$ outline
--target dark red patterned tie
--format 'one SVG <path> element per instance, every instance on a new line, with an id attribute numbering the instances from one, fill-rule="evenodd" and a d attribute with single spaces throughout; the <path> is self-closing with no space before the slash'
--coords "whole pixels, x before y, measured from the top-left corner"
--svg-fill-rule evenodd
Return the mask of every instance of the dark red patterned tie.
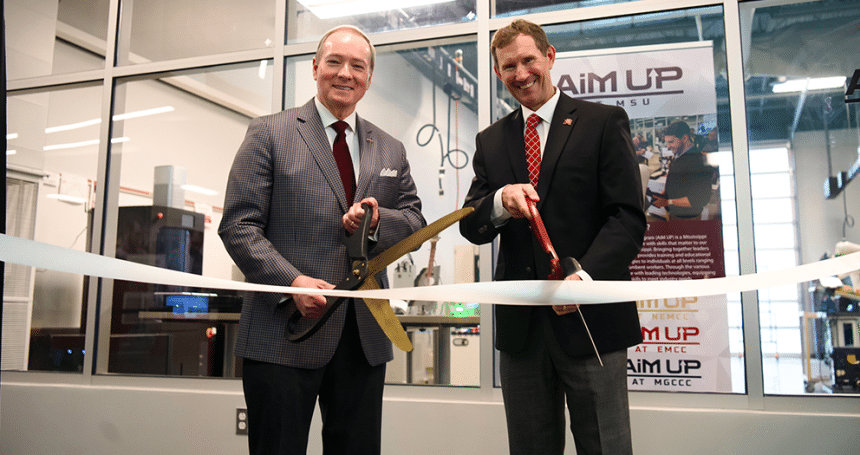
<path id="1" fill-rule="evenodd" d="M 541 119 L 537 114 L 531 114 L 528 118 L 524 137 L 527 163 L 528 167 L 530 183 L 537 190 L 541 159 L 540 140 L 536 128 L 536 126 L 540 123 Z"/>
<path id="2" fill-rule="evenodd" d="M 337 164 L 344 189 L 349 203 L 353 202 L 356 186 L 353 166 L 348 147 L 345 138 L 345 131 L 348 127 L 347 123 L 340 120 L 331 125 L 337 133 L 333 146 L 333 154 Z"/>

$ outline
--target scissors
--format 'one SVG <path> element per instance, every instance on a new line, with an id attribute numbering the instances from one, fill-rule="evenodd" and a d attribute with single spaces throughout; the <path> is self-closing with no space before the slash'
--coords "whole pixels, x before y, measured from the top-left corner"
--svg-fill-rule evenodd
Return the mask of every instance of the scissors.
<path id="1" fill-rule="evenodd" d="M 404 255 L 418 248 L 425 242 L 472 212 L 475 208 L 467 207 L 451 213 L 415 232 L 372 259 L 369 258 L 370 242 L 369 237 L 371 216 L 365 216 L 353 234 L 347 234 L 344 229 L 342 240 L 346 247 L 352 265 L 347 276 L 334 287 L 339 290 L 373 290 L 380 288 L 375 276 Z M 412 351 L 413 347 L 403 327 L 391 308 L 387 300 L 363 298 L 363 300 L 385 333 L 395 346 L 406 352 Z M 300 311 L 296 310 L 287 321 L 286 336 L 289 341 L 300 342 L 310 337 L 322 326 L 346 298 L 342 297 L 329 304 L 326 310 L 313 325 L 298 334 L 296 328 L 302 317 Z M 362 207 L 368 215 L 372 207 L 365 203 Z"/>
<path id="2" fill-rule="evenodd" d="M 550 240 L 539 212 L 536 207 L 535 201 L 531 199 L 527 199 L 529 211 L 531 216 L 530 225 L 534 235 L 536 236 L 543 249 L 550 257 L 550 273 L 547 278 L 550 280 L 564 280 L 565 277 L 583 270 L 578 261 L 572 257 L 559 258 Z M 601 366 L 603 366 L 602 360 L 596 346 L 582 312 L 578 308 L 577 312 L 580 316 L 584 327 L 592 344 L 595 353 Z"/>

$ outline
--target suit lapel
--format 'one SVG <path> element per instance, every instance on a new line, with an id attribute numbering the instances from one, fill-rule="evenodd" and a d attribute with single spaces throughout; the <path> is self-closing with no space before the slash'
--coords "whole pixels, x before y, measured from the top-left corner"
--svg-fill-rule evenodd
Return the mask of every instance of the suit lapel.
<path id="1" fill-rule="evenodd" d="M 373 170 L 379 168 L 375 162 L 377 153 L 375 152 L 379 146 L 376 142 L 374 138 L 372 125 L 368 122 L 364 121 L 356 114 L 356 127 L 358 136 L 359 150 L 359 169 L 357 185 L 355 197 L 355 201 L 359 201 L 370 194 L 370 184 L 373 178 Z"/>
<path id="2" fill-rule="evenodd" d="M 348 203 L 335 159 L 326 133 L 313 99 L 301 107 L 297 115 L 298 122 L 297 127 L 299 133 L 328 183 L 337 197 L 342 209 L 345 213 L 351 204 Z"/>
<path id="3" fill-rule="evenodd" d="M 525 155 L 524 130 L 525 124 L 523 119 L 522 108 L 515 111 L 508 119 L 508 124 L 504 129 L 505 133 L 505 142 L 512 169 L 517 183 L 529 183 L 528 170 Z"/>
<path id="4" fill-rule="evenodd" d="M 572 99 L 562 93 L 553 114 L 553 119 L 547 136 L 547 140 L 541 162 L 540 176 L 538 186 L 538 194 L 542 202 L 545 198 L 550 186 L 550 182 L 552 178 L 559 159 L 569 139 L 578 118 L 575 104 Z"/>

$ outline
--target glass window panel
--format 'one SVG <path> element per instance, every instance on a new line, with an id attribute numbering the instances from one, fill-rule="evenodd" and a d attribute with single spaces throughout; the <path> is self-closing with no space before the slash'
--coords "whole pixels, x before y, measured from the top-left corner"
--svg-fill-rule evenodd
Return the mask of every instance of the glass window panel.
<path id="1" fill-rule="evenodd" d="M 791 295 L 780 295 L 780 291 L 766 292 L 762 293 L 764 298 L 770 298 L 771 302 L 768 308 L 768 319 L 770 323 L 777 327 L 782 327 L 795 328 L 799 327 L 800 315 L 797 306 L 797 299 L 798 295 L 797 288 L 795 284 L 793 292 L 788 291 L 783 294 L 793 294 L 793 298 Z M 796 355 L 800 355 L 800 350 L 792 352 Z M 791 300 L 781 300 L 788 297 Z"/>
<path id="2" fill-rule="evenodd" d="M 751 185 L 754 199 L 760 200 L 763 199 L 790 196 L 792 192 L 791 181 L 790 175 L 786 172 L 782 173 L 751 174 Z"/>
<path id="3" fill-rule="evenodd" d="M 816 3 L 800 2 L 769 5 L 759 2 L 745 2 L 740 5 L 742 15 L 749 14 L 752 20 L 743 24 L 744 47 L 751 49 L 745 68 L 745 80 L 749 139 L 754 145 L 750 155 L 752 178 L 753 216 L 755 224 L 757 270 L 777 270 L 795 264 L 806 264 L 833 255 L 838 241 L 860 242 L 856 232 L 843 223 L 852 213 L 850 201 L 860 197 L 860 189 L 849 186 L 830 199 L 825 198 L 824 185 L 827 177 L 847 170 L 857 159 L 858 148 L 857 105 L 844 102 L 845 79 L 849 80 L 857 67 L 853 49 L 860 43 L 855 32 L 860 16 L 860 1 L 824 0 Z M 832 366 L 836 358 L 845 354 L 829 328 L 833 307 L 832 293 L 816 282 L 799 284 L 796 297 L 789 298 L 790 290 L 759 293 L 760 307 L 777 313 L 762 316 L 763 363 L 766 394 L 840 393 L 857 391 L 839 386 Z M 831 88 L 814 89 L 813 84 L 826 77 L 842 78 Z M 760 224 L 788 220 L 788 213 L 797 213 L 789 224 L 764 226 Z M 772 142 L 790 145 L 782 148 L 767 147 Z M 791 210 L 782 195 L 794 200 Z M 777 321 L 781 327 L 768 327 L 769 321 Z M 793 314 L 800 314 L 798 323 L 792 322 Z"/>
<path id="4" fill-rule="evenodd" d="M 763 346 L 763 380 L 766 392 L 773 390 L 783 390 L 787 393 L 794 394 L 798 394 L 803 393 L 804 389 L 802 382 L 798 382 L 795 378 L 803 376 L 803 367 L 801 359 L 792 357 L 779 355 L 774 351 L 766 351 Z"/>
<path id="5" fill-rule="evenodd" d="M 391 134 L 404 144 L 422 205 L 422 212 L 429 223 L 460 207 L 472 178 L 471 163 L 478 123 L 477 117 L 476 40 L 472 37 L 377 47 L 377 59 L 370 88 L 356 107 L 356 114 Z M 471 302 L 436 302 L 407 301 L 400 316 L 416 350 L 408 354 L 395 349 L 395 359 L 387 368 L 387 383 L 479 386 L 479 328 L 477 324 L 481 307 Z M 435 283 L 446 284 L 475 281 L 475 247 L 460 236 L 455 228 L 442 232 L 431 255 L 431 241 L 387 269 L 392 287 L 409 287 L 427 284 L 422 278 L 432 265 Z M 316 92 L 316 84 L 312 77 L 312 55 L 287 58 L 286 62 L 287 82 L 284 106 L 294 107 L 306 104 Z"/>
<path id="6" fill-rule="evenodd" d="M 746 390 L 745 367 L 743 337 L 743 329 L 742 306 L 738 295 L 729 296 L 727 303 L 727 308 L 729 331 L 729 347 L 731 354 L 731 361 L 732 391 L 736 393 L 744 393 Z"/>
<path id="7" fill-rule="evenodd" d="M 115 109 L 111 155 L 119 185 L 118 219 L 106 221 L 116 226 L 116 258 L 223 279 L 241 279 L 217 234 L 228 173 L 251 118 L 271 113 L 272 85 L 271 71 L 260 71 L 261 63 L 247 63 L 201 70 L 119 81 L 116 87 Z M 101 337 L 100 352 L 109 352 L 106 365 L 101 365 L 102 373 L 213 377 L 236 377 L 242 373 L 231 352 L 242 299 L 236 292 L 186 288 L 115 280 L 104 305 L 111 309 L 109 336 Z"/>
<path id="8" fill-rule="evenodd" d="M 764 224 L 765 220 L 755 224 L 755 239 L 756 249 L 767 249 L 782 248 L 788 245 L 793 246 L 794 242 L 794 225 L 785 223 L 783 224 Z M 785 267 L 781 264 L 762 264 L 761 267 L 773 266 L 781 268 Z"/>
<path id="9" fill-rule="evenodd" d="M 738 254 L 738 250 L 730 250 L 728 249 L 725 251 L 727 260 L 726 261 L 726 276 L 740 276 L 739 263 L 737 262 Z M 724 240 L 728 245 L 729 240 L 724 238 Z M 728 260 L 729 257 L 732 260 Z"/>
<path id="10" fill-rule="evenodd" d="M 722 207 L 721 211 L 724 228 L 729 225 L 732 229 L 736 229 L 737 220 L 737 216 L 735 203 L 733 199 L 731 200 L 722 199 Z M 722 189 L 727 187 L 727 183 L 721 179 L 721 183 L 720 187 L 721 191 L 721 195 L 723 195 Z"/>
<path id="11" fill-rule="evenodd" d="M 723 204 L 727 204 L 729 203 L 734 204 L 735 194 L 734 178 L 733 174 L 720 175 L 720 187 L 721 197 L 723 200 Z M 727 205 L 725 210 L 729 209 Z"/>
<path id="12" fill-rule="evenodd" d="M 107 33 L 109 0 L 89 1 L 77 0 L 11 0 L 5 2 L 7 76 L 9 80 L 104 68 L 104 59 Z"/>
<path id="13" fill-rule="evenodd" d="M 709 153 L 708 158 L 710 163 L 719 167 L 720 177 L 732 177 L 734 173 L 732 156 L 730 152 L 722 151 Z"/>
<path id="14" fill-rule="evenodd" d="M 586 7 L 619 3 L 624 3 L 636 0 L 585 0 L 577 1 L 537 0 L 496 0 L 491 2 L 492 8 L 491 14 L 498 17 L 513 17 L 526 14 L 541 12 L 556 11 Z M 635 19 L 631 18 L 631 22 Z"/>
<path id="15" fill-rule="evenodd" d="M 770 149 L 755 149 L 750 151 L 750 172 L 753 174 L 780 172 L 784 173 L 790 170 L 789 156 L 785 148 L 774 148 Z"/>
<path id="16" fill-rule="evenodd" d="M 768 290 L 768 295 L 771 300 L 775 302 L 780 301 L 787 302 L 794 305 L 792 311 L 797 310 L 796 305 L 801 291 L 798 285 L 782 285 L 784 286 L 773 287 Z"/>
<path id="17" fill-rule="evenodd" d="M 240 2 L 228 0 L 192 1 L 151 0 L 122 0 L 117 59 L 119 65 L 135 64 L 271 47 L 277 38 L 274 28 L 275 22 L 275 0 L 249 0 Z"/>
<path id="18" fill-rule="evenodd" d="M 797 266 L 797 251 L 793 248 L 785 248 L 783 249 L 777 249 L 773 250 L 759 249 L 756 254 L 756 261 L 761 265 L 757 265 L 758 271 L 779 270 L 786 268 Z"/>
<path id="19" fill-rule="evenodd" d="M 767 199 L 757 199 L 753 201 L 753 209 L 757 217 L 772 223 L 790 223 L 794 221 L 794 208 L 795 200 L 792 198 L 769 198 Z"/>
<path id="20" fill-rule="evenodd" d="M 327 31 L 336 26 L 346 24 L 355 26 L 368 34 L 474 21 L 476 17 L 476 0 L 455 1 L 451 0 L 399 0 L 395 1 L 363 0 L 289 0 L 287 23 L 287 44 L 318 41 Z M 467 55 L 465 60 L 474 59 L 475 54 Z"/>
<path id="21" fill-rule="evenodd" d="M 88 213 L 94 201 L 100 125 L 102 87 L 71 87 L 63 89 L 23 95 L 14 95 L 7 98 L 7 129 L 12 138 L 7 140 L 7 234 L 81 251 L 87 251 L 87 240 L 91 230 Z M 10 264 L 5 268 L 2 369 L 45 371 L 81 372 L 83 367 L 87 300 L 87 278 L 82 276 Z"/>
<path id="22" fill-rule="evenodd" d="M 726 247 L 725 249 L 727 258 L 730 256 L 729 252 L 731 251 L 735 253 L 735 258 L 738 250 L 738 240 L 737 227 L 729 225 L 724 225 L 722 230 L 723 236 L 723 242 Z M 732 261 L 727 260 L 727 268 L 729 262 Z"/>
<path id="23" fill-rule="evenodd" d="M 774 358 L 777 362 L 784 361 L 790 364 L 792 373 L 785 375 L 786 379 L 798 376 L 801 372 L 800 369 L 801 365 L 799 352 L 801 351 L 800 340 L 796 335 L 798 327 L 781 327 L 774 325 L 769 327 L 768 333 L 770 337 L 763 340 L 762 345 L 763 354 Z M 769 388 L 766 384 L 765 389 Z"/>

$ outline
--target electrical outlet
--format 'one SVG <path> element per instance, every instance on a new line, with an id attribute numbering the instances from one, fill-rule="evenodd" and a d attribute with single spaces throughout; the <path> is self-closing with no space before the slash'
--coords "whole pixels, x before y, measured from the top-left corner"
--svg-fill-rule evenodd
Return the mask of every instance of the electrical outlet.
<path id="1" fill-rule="evenodd" d="M 248 435 L 248 426 L 247 409 L 237 408 L 236 411 L 236 435 Z"/>

